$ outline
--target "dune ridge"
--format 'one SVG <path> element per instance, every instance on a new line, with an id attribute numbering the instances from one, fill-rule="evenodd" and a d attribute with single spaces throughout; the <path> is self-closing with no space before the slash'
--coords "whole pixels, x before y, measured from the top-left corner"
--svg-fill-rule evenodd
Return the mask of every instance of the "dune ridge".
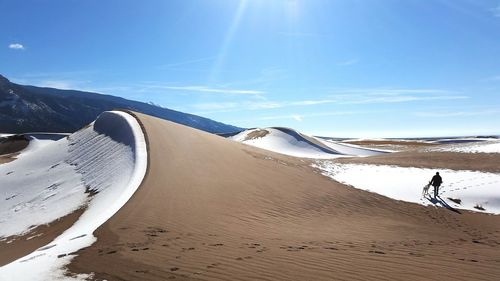
<path id="1" fill-rule="evenodd" d="M 369 156 L 382 154 L 387 152 L 381 150 L 364 148 L 362 147 L 323 139 L 301 133 L 289 128 L 277 127 L 260 129 L 251 129 L 243 131 L 233 136 L 229 137 L 229 139 L 260 148 L 283 154 L 297 157 L 321 159 L 328 159 L 353 156 Z"/>
<path id="2" fill-rule="evenodd" d="M 81 214 L 74 224 L 48 244 L 35 250 L 29 254 L 0 267 L 0 280 L 64 280 L 64 267 L 74 256 L 74 252 L 95 242 L 95 237 L 91 234 L 125 204 L 141 183 L 147 168 L 147 157 L 146 142 L 139 124 L 134 117 L 124 112 L 113 111 L 102 113 L 93 123 L 68 137 L 22 154 L 16 161 L 0 166 L 0 173 L 11 169 L 13 174 L 20 172 L 22 166 L 33 177 L 3 177 L 1 185 L 9 186 L 1 191 L 9 202 L 0 208 L 3 217 L 1 234 L 4 240 L 15 239 L 15 235 L 29 233 L 34 227 L 53 222 L 78 210 Z M 22 248 L 23 241 L 18 239 L 15 243 Z M 34 183 L 33 178 L 44 179 Z M 79 277 L 86 278 L 87 274 Z"/>
<path id="3" fill-rule="evenodd" d="M 392 200 L 380 195 L 348 187 L 323 176 L 311 167 L 309 161 L 263 150 L 141 114 L 136 114 L 148 138 L 150 162 L 147 174 L 141 186 L 130 200 L 110 219 L 94 232 L 98 239 L 92 246 L 80 251 L 68 268 L 71 272 L 88 273 L 93 272 L 96 279 L 119 280 L 411 280 L 496 280 L 500 273 L 499 262 L 500 218 L 496 216 L 466 212 L 459 214 L 440 208 L 428 207 Z"/>

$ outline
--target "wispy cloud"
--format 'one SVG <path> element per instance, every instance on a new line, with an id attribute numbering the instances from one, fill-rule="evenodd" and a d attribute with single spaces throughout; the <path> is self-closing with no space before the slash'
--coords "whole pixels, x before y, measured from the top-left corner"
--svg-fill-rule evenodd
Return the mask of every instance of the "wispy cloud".
<path id="1" fill-rule="evenodd" d="M 158 66 L 160 68 L 174 68 L 176 67 L 189 65 L 196 64 L 209 61 L 214 61 L 212 60 L 216 59 L 216 56 L 208 56 L 210 57 L 206 57 L 188 60 L 181 61 L 165 64 Z"/>
<path id="2" fill-rule="evenodd" d="M 223 111 L 225 110 L 237 108 L 239 105 L 239 103 L 231 102 L 210 102 L 206 103 L 201 103 L 193 105 L 193 107 L 199 110 L 216 111 Z"/>
<path id="3" fill-rule="evenodd" d="M 500 17 L 500 4 L 494 8 L 491 9 L 491 11 L 495 17 Z"/>
<path id="4" fill-rule="evenodd" d="M 238 102 L 216 103 L 198 103 L 191 106 L 199 110 L 203 110 L 203 112 L 199 112 L 196 114 L 207 114 L 220 113 L 240 111 L 249 110 L 265 110 L 282 108 L 289 107 L 312 106 L 316 105 L 332 103 L 337 102 L 334 100 L 323 99 L 319 100 L 310 100 L 288 101 L 269 101 L 265 100 L 259 101 L 246 101 Z"/>
<path id="5" fill-rule="evenodd" d="M 365 104 L 376 103 L 380 104 L 387 103 L 398 103 L 422 101 L 443 100 L 449 100 L 466 99 L 470 97 L 457 93 L 457 92 L 439 89 L 410 89 L 407 88 L 403 89 L 354 89 L 336 90 L 328 97 L 335 100 L 337 104 Z"/>
<path id="6" fill-rule="evenodd" d="M 322 33 L 308 32 L 279 32 L 279 34 L 290 37 L 323 37 L 327 35 Z"/>
<path id="7" fill-rule="evenodd" d="M 458 111 L 436 112 L 417 112 L 413 114 L 420 117 L 454 117 L 473 116 L 494 115 L 500 114 L 500 110 L 481 110 L 477 111 Z"/>
<path id="8" fill-rule="evenodd" d="M 258 117 L 247 120 L 241 120 L 237 122 L 250 122 L 259 121 L 280 120 L 294 120 L 300 122 L 304 121 L 304 119 L 308 118 L 319 117 L 340 116 L 349 115 L 364 114 L 369 113 L 366 111 L 330 111 L 326 112 L 322 112 L 303 114 L 276 115 L 270 115 Z"/>
<path id="9" fill-rule="evenodd" d="M 313 99 L 290 101 L 274 101 L 265 99 L 257 101 L 247 101 L 215 103 L 201 103 L 190 105 L 197 110 L 202 110 L 196 114 L 208 114 L 255 110 L 266 110 L 293 107 L 299 107 L 332 104 L 342 105 L 403 103 L 423 101 L 454 100 L 467 99 L 470 97 L 451 91 L 436 89 L 346 89 L 333 91 L 333 93 L 322 99 Z"/>
<path id="10" fill-rule="evenodd" d="M 75 89 L 84 90 L 82 86 L 86 84 L 90 81 L 72 80 L 43 80 L 35 83 L 33 84 L 40 87 L 44 87 L 62 89 Z"/>
<path id="11" fill-rule="evenodd" d="M 11 43 L 13 44 L 9 44 L 8 46 L 10 49 L 19 50 L 24 50 L 25 48 L 22 44 L 18 43 Z"/>
<path id="12" fill-rule="evenodd" d="M 352 59 L 346 60 L 345 61 L 341 61 L 336 64 L 339 66 L 348 66 L 352 65 L 357 64 L 360 60 L 356 58 Z"/>
<path id="13" fill-rule="evenodd" d="M 258 90 L 238 89 L 224 88 L 220 88 L 205 86 L 156 86 L 156 87 L 168 90 L 172 90 L 188 92 L 192 92 L 213 93 L 225 94 L 236 95 L 262 95 L 266 92 Z"/>

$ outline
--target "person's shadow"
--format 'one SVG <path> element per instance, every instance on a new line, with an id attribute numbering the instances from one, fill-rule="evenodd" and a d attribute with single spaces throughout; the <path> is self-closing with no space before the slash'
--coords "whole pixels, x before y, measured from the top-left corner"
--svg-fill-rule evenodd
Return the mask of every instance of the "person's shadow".
<path id="1" fill-rule="evenodd" d="M 425 196 L 425 198 L 435 205 L 440 205 L 451 211 L 461 214 L 462 213 L 458 210 L 452 207 L 438 195 L 437 197 L 433 197 L 429 194 Z"/>

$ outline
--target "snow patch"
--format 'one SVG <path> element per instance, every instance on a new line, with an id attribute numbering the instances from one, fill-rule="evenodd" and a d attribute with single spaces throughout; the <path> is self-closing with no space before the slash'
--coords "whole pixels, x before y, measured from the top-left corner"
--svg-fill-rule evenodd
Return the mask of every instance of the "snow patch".
<path id="1" fill-rule="evenodd" d="M 442 206 L 446 205 L 456 208 L 477 211 L 482 211 L 476 207 L 481 205 L 487 213 L 500 214 L 500 174 L 472 171 L 459 171 L 444 169 L 440 169 L 439 172 L 443 179 L 443 183 L 439 190 L 439 196 L 438 200 L 422 195 L 423 188 L 437 171 L 432 169 L 402 167 L 382 165 L 352 164 L 342 164 L 329 161 L 318 161 L 312 166 L 321 170 L 322 174 L 342 183 L 361 189 L 377 193 L 393 199 L 425 205 L 437 204 Z M 461 200 L 459 204 L 448 198 Z M 430 195 L 433 191 L 432 185 L 429 190 Z"/>
<path id="2" fill-rule="evenodd" d="M 466 153 L 500 153 L 500 141 L 496 140 L 494 141 L 485 141 L 470 143 L 455 144 L 451 145 L 442 146 L 434 148 L 427 149 L 427 151 L 453 152 Z"/>
<path id="3" fill-rule="evenodd" d="M 74 252 L 89 246 L 97 240 L 92 233 L 121 208 L 129 199 L 140 185 L 147 169 L 147 153 L 145 139 L 141 128 L 136 119 L 127 113 L 116 111 L 102 113 L 93 124 L 68 137 L 48 144 L 44 147 L 22 155 L 15 161 L 0 166 L 0 219 L 0 237 L 23 234 L 30 230 L 33 226 L 49 223 L 80 208 L 85 208 L 84 212 L 75 224 L 46 246 L 40 248 L 28 255 L 0 268 L 0 280 L 46 280 L 85 279 L 88 275 L 72 277 L 64 276 L 65 272 L 64 266 L 68 264 L 74 256 Z"/>
<path id="4" fill-rule="evenodd" d="M 322 139 L 300 133 L 291 129 L 283 128 L 266 128 L 264 129 L 252 129 L 241 132 L 228 138 L 233 140 L 257 147 L 279 153 L 292 156 L 305 158 L 324 159 L 330 159 L 349 156 L 367 156 L 385 153 L 385 151 L 364 148 L 359 146 L 348 145 L 337 142 Z M 267 131 L 267 134 L 259 134 L 260 131 Z"/>
<path id="5" fill-rule="evenodd" d="M 266 128 L 264 129 L 269 132 L 265 136 L 256 138 L 248 138 L 248 135 L 259 129 L 255 129 L 247 130 L 229 138 L 233 140 L 264 149 L 279 153 L 297 157 L 323 159 L 342 157 L 343 155 L 327 148 L 324 148 L 308 141 L 292 130 L 286 129 Z"/>

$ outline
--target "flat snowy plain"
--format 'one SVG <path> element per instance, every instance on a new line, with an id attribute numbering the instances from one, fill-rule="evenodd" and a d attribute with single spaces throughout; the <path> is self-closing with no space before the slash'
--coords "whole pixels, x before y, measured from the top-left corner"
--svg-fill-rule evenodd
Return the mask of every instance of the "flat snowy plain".
<path id="1" fill-rule="evenodd" d="M 349 164 L 342 164 L 329 161 L 318 161 L 312 166 L 322 171 L 322 174 L 342 183 L 361 189 L 380 194 L 398 200 L 426 205 L 436 204 L 445 207 L 500 214 L 500 175 L 496 174 L 476 171 L 459 171 L 443 169 L 437 170 L 431 169 L 402 167 L 383 165 Z M 436 171 L 439 171 L 443 179 L 443 183 L 439 190 L 439 195 L 437 199 L 422 194 L 424 186 L 429 182 Z M 433 187 L 429 188 L 429 194 L 433 194 Z"/>

